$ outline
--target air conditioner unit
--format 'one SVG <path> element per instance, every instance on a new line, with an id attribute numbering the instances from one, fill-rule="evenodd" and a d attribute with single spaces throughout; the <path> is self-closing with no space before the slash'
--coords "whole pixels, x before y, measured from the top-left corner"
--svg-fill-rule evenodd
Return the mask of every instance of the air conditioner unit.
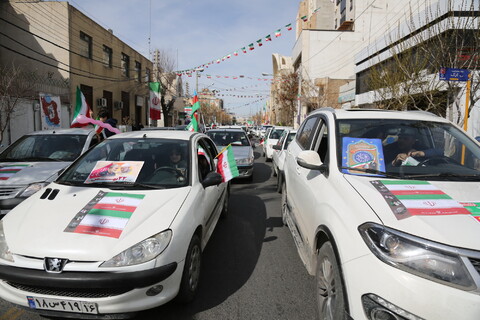
<path id="1" fill-rule="evenodd" d="M 116 110 L 120 110 L 123 109 L 123 103 L 122 101 L 118 101 L 114 103 L 114 107 Z"/>
<path id="2" fill-rule="evenodd" d="M 98 100 L 97 98 L 97 106 L 102 107 L 106 107 L 107 105 L 107 99 L 103 98 L 99 98 Z"/>

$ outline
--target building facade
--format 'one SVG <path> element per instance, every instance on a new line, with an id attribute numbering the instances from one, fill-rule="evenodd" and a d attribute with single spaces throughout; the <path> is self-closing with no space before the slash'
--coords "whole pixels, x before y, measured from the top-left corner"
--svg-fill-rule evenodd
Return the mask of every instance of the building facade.
<path id="1" fill-rule="evenodd" d="M 148 83 L 153 65 L 148 59 L 115 36 L 112 30 L 107 30 L 78 10 L 67 2 L 45 1 L 11 1 L 0 1 L 0 20 L 2 27 L 0 54 L 0 65 L 5 66 L 14 66 L 21 69 L 26 81 L 31 81 L 32 93 L 23 99 L 18 109 L 25 108 L 31 123 L 24 132 L 12 130 L 9 142 L 30 131 L 38 130 L 41 116 L 38 109 L 39 94 L 44 93 L 60 97 L 62 115 L 61 127 L 69 127 L 75 106 L 76 88 L 80 88 L 95 115 L 104 107 L 121 124 L 129 125 L 147 122 Z"/>

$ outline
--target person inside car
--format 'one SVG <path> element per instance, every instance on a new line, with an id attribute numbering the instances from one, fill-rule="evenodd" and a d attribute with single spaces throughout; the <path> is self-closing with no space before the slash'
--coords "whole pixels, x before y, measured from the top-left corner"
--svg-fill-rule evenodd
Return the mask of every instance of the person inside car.
<path id="1" fill-rule="evenodd" d="M 431 157 L 443 154 L 439 150 L 433 149 L 429 149 L 419 143 L 416 137 L 419 134 L 415 128 L 409 127 L 400 128 L 397 141 L 387 145 L 384 148 L 384 156 L 386 164 L 390 164 L 393 166 L 399 166 L 407 163 L 407 159 L 412 158 L 419 161 L 413 161 L 410 159 L 410 165 L 418 164 L 418 162 L 430 157 Z"/>
<path id="2" fill-rule="evenodd" d="M 187 166 L 187 162 L 183 159 L 182 154 L 181 148 L 178 146 L 174 146 L 170 149 L 169 156 L 169 166 L 170 166 L 176 169 L 180 169 L 182 172 L 186 170 Z"/>

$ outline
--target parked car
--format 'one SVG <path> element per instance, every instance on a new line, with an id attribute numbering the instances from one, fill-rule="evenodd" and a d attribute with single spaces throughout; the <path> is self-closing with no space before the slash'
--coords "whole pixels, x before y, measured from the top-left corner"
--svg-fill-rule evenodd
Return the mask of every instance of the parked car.
<path id="1" fill-rule="evenodd" d="M 288 146 L 295 136 L 297 131 L 292 129 L 285 129 L 282 134 L 280 138 L 276 144 L 272 146 L 273 150 L 272 162 L 273 172 L 273 176 L 277 176 L 277 193 L 282 191 L 281 187 L 284 179 L 284 164 L 286 156 Z"/>
<path id="2" fill-rule="evenodd" d="M 272 159 L 274 150 L 273 149 L 273 145 L 277 144 L 278 141 L 281 136 L 286 129 L 294 129 L 289 127 L 273 126 L 275 127 L 270 128 L 266 133 L 263 144 L 263 155 L 265 156 L 265 160 L 267 161 L 271 161 Z"/>
<path id="3" fill-rule="evenodd" d="M 300 256 L 309 273 L 316 276 L 318 319 L 480 319 L 480 145 L 459 128 L 445 119 L 423 112 L 395 112 L 391 111 L 343 110 L 326 108 L 314 111 L 302 123 L 287 152 L 282 197 L 282 216 L 291 231 Z"/>
<path id="4" fill-rule="evenodd" d="M 3 151 L 0 155 L 0 217 L 2 217 L 24 200 L 47 185 L 57 177 L 60 172 L 90 147 L 98 142 L 94 129 L 60 129 L 39 131 L 24 135 Z"/>
<path id="5" fill-rule="evenodd" d="M 206 133 L 215 143 L 219 152 L 231 143 L 231 145 L 239 172 L 239 176 L 234 179 L 244 178 L 249 180 L 253 179 L 254 163 L 253 143 L 249 139 L 246 133 L 242 129 L 230 128 L 225 129 L 214 129 L 210 130 Z"/>
<path id="6" fill-rule="evenodd" d="M 215 158 L 217 151 L 213 141 L 204 134 L 178 131 L 136 131 L 116 135 L 102 142 L 74 162 L 59 178 L 43 191 L 34 195 L 18 206 L 0 222 L 0 298 L 46 316 L 77 318 L 99 316 L 114 318 L 161 305 L 176 297 L 181 301 L 192 301 L 199 285 L 201 254 L 212 234 L 220 216 L 226 215 L 228 206 L 228 186 L 216 171 Z"/>

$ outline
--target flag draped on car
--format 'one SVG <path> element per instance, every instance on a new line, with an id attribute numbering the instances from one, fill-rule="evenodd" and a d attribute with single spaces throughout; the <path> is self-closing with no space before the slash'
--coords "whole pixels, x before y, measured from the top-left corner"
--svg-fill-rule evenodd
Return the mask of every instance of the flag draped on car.
<path id="1" fill-rule="evenodd" d="M 192 101 L 191 120 L 191 121 L 186 128 L 186 130 L 193 132 L 197 132 L 199 131 L 197 114 L 196 111 L 200 109 L 200 104 L 197 93 L 195 90 L 194 96 Z"/>
<path id="2" fill-rule="evenodd" d="M 239 174 L 238 168 L 236 163 L 231 145 L 229 145 L 221 151 L 218 156 L 217 170 L 222 176 L 222 182 L 226 182 L 240 175 Z"/>
<path id="3" fill-rule="evenodd" d="M 91 114 L 92 114 L 91 110 L 88 104 L 85 99 L 85 97 L 81 91 L 79 87 L 77 87 L 76 90 L 76 105 L 75 107 L 73 119 L 70 127 L 83 127 L 89 124 L 87 123 L 77 121 L 79 120 L 79 116 L 83 116 L 89 118 L 91 118 Z"/>
<path id="4" fill-rule="evenodd" d="M 150 95 L 150 101 L 149 105 L 150 109 L 150 118 L 153 120 L 160 120 L 161 118 L 161 92 L 160 94 L 161 84 L 158 82 L 151 82 L 149 83 Z"/>

